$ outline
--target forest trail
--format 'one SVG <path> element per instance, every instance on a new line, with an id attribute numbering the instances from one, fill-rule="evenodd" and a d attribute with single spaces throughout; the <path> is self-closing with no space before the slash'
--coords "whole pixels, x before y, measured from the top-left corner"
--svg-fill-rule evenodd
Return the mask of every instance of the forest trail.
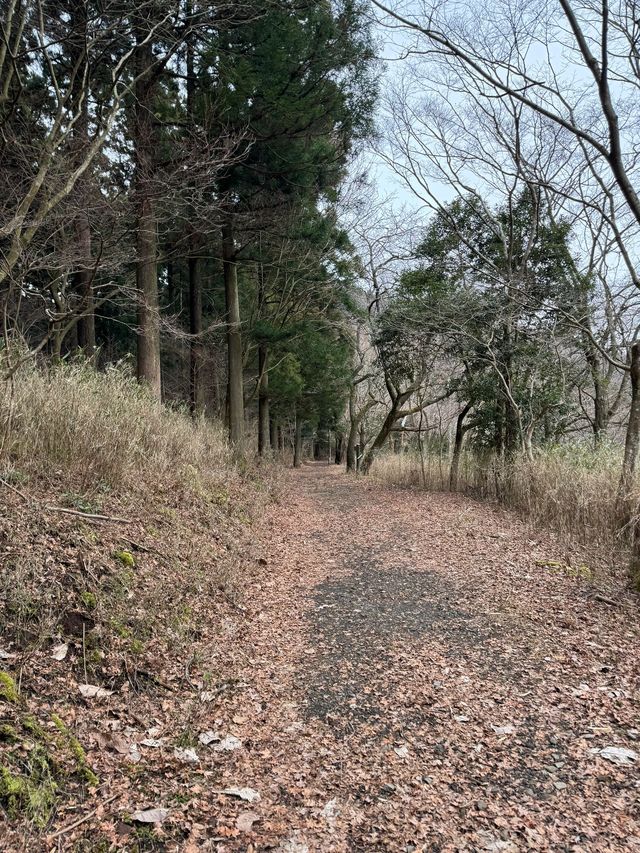
<path id="1" fill-rule="evenodd" d="M 242 685 L 224 708 L 248 747 L 228 755 L 221 786 L 247 786 L 261 793 L 258 804 L 237 803 L 238 827 L 252 827 L 219 845 L 219 850 L 342 851 L 567 851 L 640 849 L 638 763 L 617 764 L 595 751 L 614 746 L 638 752 L 638 618 L 627 609 L 594 600 L 589 585 L 566 569 L 542 565 L 564 560 L 551 539 L 532 535 L 525 525 L 503 510 L 456 495 L 404 491 L 346 476 L 336 467 L 316 464 L 288 474 L 281 503 L 271 511 L 262 545 L 266 562 L 250 593 L 242 638 Z"/>

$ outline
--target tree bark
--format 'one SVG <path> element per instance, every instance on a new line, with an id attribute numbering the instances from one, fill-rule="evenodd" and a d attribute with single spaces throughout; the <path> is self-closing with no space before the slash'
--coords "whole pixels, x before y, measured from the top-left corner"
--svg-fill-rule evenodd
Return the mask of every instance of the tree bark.
<path id="1" fill-rule="evenodd" d="M 78 263 L 78 268 L 74 275 L 74 286 L 78 300 L 77 345 L 89 359 L 94 357 L 96 345 L 93 288 L 91 233 L 89 218 L 87 212 L 90 188 L 88 175 L 86 174 L 77 181 L 76 192 L 80 209 L 76 217 L 75 228 Z M 73 133 L 73 147 L 79 164 L 89 144 L 89 132 L 88 93 L 83 92 L 83 74 L 77 73 L 73 95 L 74 109 L 78 109 L 78 118 Z M 76 33 L 79 40 L 70 49 L 73 65 L 79 60 L 85 48 L 87 36 L 87 12 L 86 3 L 80 0 L 73 3 L 70 25 L 71 32 Z"/>
<path id="2" fill-rule="evenodd" d="M 138 302 L 137 321 L 138 328 L 137 347 L 137 375 L 139 380 L 147 384 L 156 398 L 161 398 L 161 375 L 157 259 L 157 243 L 156 222 L 152 190 L 152 177 L 154 150 L 152 83 L 150 79 L 150 72 L 153 61 L 152 47 L 150 43 L 142 43 L 137 49 L 137 79 L 135 84 L 134 137 L 136 172 L 135 176 L 137 209 L 137 249 L 136 278 Z M 144 35 L 139 34 L 138 40 L 144 39 Z"/>
<path id="3" fill-rule="evenodd" d="M 459 466 L 464 439 L 465 434 L 464 425 L 464 421 L 473 404 L 468 402 L 458 415 L 456 422 L 456 427 L 453 451 L 450 470 L 449 487 L 449 491 L 456 491 L 458 486 L 459 474 Z"/>
<path id="4" fill-rule="evenodd" d="M 222 255 L 224 274 L 226 309 L 228 377 L 229 440 L 237 450 L 242 451 L 244 443 L 244 408 L 242 344 L 236 256 L 234 239 L 232 216 L 226 215 L 222 229 Z"/>
<path id="5" fill-rule="evenodd" d="M 269 403 L 268 374 L 268 363 L 269 355 L 266 343 L 260 343 L 258 349 L 258 360 L 259 382 L 260 382 L 258 394 L 258 452 L 261 457 L 270 453 L 271 445 Z"/>
<path id="6" fill-rule="evenodd" d="M 631 349 L 630 375 L 631 385 L 631 400 L 629 416 L 625 440 L 623 464 L 618 489 L 618 507 L 621 527 L 628 523 L 631 514 L 630 499 L 633 487 L 640 440 L 640 343 L 635 343 Z"/>
<path id="7" fill-rule="evenodd" d="M 592 423 L 595 446 L 599 446 L 606 434 L 609 418 L 608 380 L 603 374 L 602 360 L 589 335 L 585 333 L 582 336 L 585 359 L 587 363 L 593 384 L 594 392 L 594 413 Z"/>
<path id="8" fill-rule="evenodd" d="M 294 455 L 294 468 L 299 468 L 302 464 L 302 420 L 296 415 L 295 428 Z"/>
<path id="9" fill-rule="evenodd" d="M 192 242 L 192 250 L 188 260 L 189 286 L 189 329 L 191 337 L 190 344 L 190 402 L 191 410 L 194 415 L 204 412 L 205 402 L 204 347 L 202 339 L 203 322 L 202 317 L 202 262 Z"/>
<path id="10" fill-rule="evenodd" d="M 91 268 L 91 231 L 88 217 L 84 211 L 78 217 L 76 223 L 76 235 L 80 258 L 81 268 L 77 271 L 75 284 L 79 299 L 79 310 L 80 314 L 77 325 L 77 332 L 78 346 L 89 359 L 94 358 L 96 347 L 96 339 L 93 288 L 93 274 Z"/>
<path id="11" fill-rule="evenodd" d="M 413 392 L 413 388 L 411 391 L 401 393 L 396 396 L 379 432 L 370 448 L 363 459 L 361 469 L 364 474 L 368 474 L 370 470 L 377 453 L 384 444 L 391 432 L 400 415 L 401 407 L 409 398 Z"/>
<path id="12" fill-rule="evenodd" d="M 204 411 L 205 405 L 204 361 L 204 349 L 202 339 L 202 261 L 200 255 L 200 241 L 195 233 L 191 233 L 189 241 L 190 247 L 188 263 L 189 285 L 189 328 L 191 337 L 190 342 L 190 402 L 192 413 L 196 415 Z M 187 115 L 190 126 L 194 125 L 194 104 L 196 84 L 193 33 L 189 33 L 186 43 L 186 73 Z M 185 8 L 187 19 L 191 18 L 193 11 L 191 0 L 187 0 Z"/>
<path id="13" fill-rule="evenodd" d="M 156 255 L 157 249 L 156 224 L 152 200 L 142 191 L 138 201 L 137 255 L 136 280 L 138 295 L 137 375 L 139 380 L 147 384 L 156 398 L 161 399 L 161 382 L 159 312 Z"/>

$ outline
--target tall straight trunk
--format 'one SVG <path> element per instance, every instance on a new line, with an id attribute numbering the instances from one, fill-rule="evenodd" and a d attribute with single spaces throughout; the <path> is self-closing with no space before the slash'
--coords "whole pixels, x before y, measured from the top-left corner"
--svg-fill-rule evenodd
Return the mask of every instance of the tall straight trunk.
<path id="1" fill-rule="evenodd" d="M 347 471 L 356 471 L 357 459 L 356 450 L 358 435 L 358 427 L 356 423 L 350 430 L 347 442 L 346 457 L 346 467 Z"/>
<path id="2" fill-rule="evenodd" d="M 137 79 L 135 85 L 134 130 L 134 142 L 136 169 L 135 180 L 137 211 L 137 224 L 136 247 L 137 251 L 136 278 L 138 304 L 137 317 L 138 332 L 137 343 L 137 378 L 148 385 L 155 397 L 161 398 L 161 377 L 157 253 L 157 227 L 152 190 L 154 147 L 153 110 L 153 87 L 151 76 L 153 53 L 151 44 L 147 42 L 139 45 L 137 49 Z M 144 34 L 138 34 L 138 41 L 144 40 Z"/>
<path id="3" fill-rule="evenodd" d="M 359 422 L 356 413 L 356 394 L 355 385 L 351 386 L 349 401 L 349 412 L 350 426 L 347 440 L 346 455 L 346 471 L 355 471 L 357 462 L 356 457 L 356 447 L 358 434 Z"/>
<path id="4" fill-rule="evenodd" d="M 507 459 L 512 459 L 522 446 L 523 437 L 521 434 L 519 413 L 512 402 L 512 390 L 511 379 L 513 373 L 514 323 L 512 314 L 513 306 L 513 297 L 511 285 L 508 285 L 509 305 L 505 322 L 503 338 L 504 358 L 504 380 L 507 386 L 503 391 L 505 402 L 504 414 L 505 418 L 504 441 L 504 451 Z"/>
<path id="5" fill-rule="evenodd" d="M 334 463 L 341 466 L 343 457 L 344 449 L 344 434 L 341 432 L 337 432 L 335 439 L 335 448 Z"/>
<path id="6" fill-rule="evenodd" d="M 584 331 L 582 338 L 584 353 L 593 384 L 594 396 L 594 412 L 592 424 L 595 447 L 599 446 L 606 434 L 609 418 L 608 382 L 603 370 L 602 359 L 590 336 Z M 583 310 L 587 311 L 586 306 Z"/>
<path id="7" fill-rule="evenodd" d="M 93 358 L 96 345 L 93 286 L 91 232 L 89 217 L 87 211 L 90 196 L 89 175 L 85 174 L 76 183 L 76 193 L 79 207 L 74 224 L 76 251 L 79 266 L 73 277 L 73 285 L 78 300 L 77 345 L 88 358 Z M 78 110 L 78 118 L 73 129 L 72 148 L 79 164 L 89 144 L 89 114 L 87 93 L 83 91 L 84 85 L 84 75 L 79 71 L 75 78 L 73 97 L 73 107 Z M 76 65 L 85 54 L 88 22 L 86 2 L 82 0 L 75 0 L 71 6 L 70 32 L 77 36 L 77 40 L 71 39 L 70 50 L 71 65 Z"/>
<path id="8" fill-rule="evenodd" d="M 242 345 L 236 256 L 235 249 L 232 216 L 227 215 L 222 226 L 222 257 L 224 274 L 226 309 L 228 378 L 229 437 L 231 444 L 241 451 L 244 444 L 244 413 Z"/>
<path id="9" fill-rule="evenodd" d="M 138 327 L 137 348 L 137 378 L 148 385 L 155 397 L 161 398 L 161 381 L 159 311 L 157 269 L 157 246 L 156 223 L 152 198 L 142 193 L 138 201 L 137 252 L 136 279 L 138 299 L 137 323 Z"/>
<path id="10" fill-rule="evenodd" d="M 269 405 L 268 370 L 268 365 L 269 355 L 266 343 L 260 343 L 258 349 L 258 360 L 259 382 L 260 382 L 258 394 L 258 451 L 260 456 L 267 455 L 270 451 L 270 428 Z"/>
<path id="11" fill-rule="evenodd" d="M 269 421 L 269 432 L 270 446 L 273 451 L 277 451 L 277 426 L 276 422 L 274 418 L 270 416 Z"/>
<path id="12" fill-rule="evenodd" d="M 302 463 L 302 421 L 296 414 L 295 427 L 294 454 L 294 461 L 293 463 L 295 468 L 301 467 Z"/>
<path id="13" fill-rule="evenodd" d="M 75 287 L 79 297 L 79 316 L 77 324 L 77 334 L 78 346 L 89 359 L 94 357 L 96 346 L 95 315 L 93 288 L 93 274 L 91 268 L 91 233 L 88 215 L 83 211 L 77 217 L 75 227 L 77 244 L 81 267 L 75 274 Z"/>
<path id="14" fill-rule="evenodd" d="M 197 414 L 204 411 L 205 405 L 204 360 L 204 348 L 202 340 L 202 273 L 201 242 L 195 233 L 191 233 L 189 240 L 189 257 L 188 261 L 189 291 L 190 366 L 190 402 L 192 413 Z M 194 123 L 194 104 L 196 84 L 194 61 L 194 36 L 193 32 L 188 35 L 186 42 L 186 92 L 187 119 L 192 128 Z M 192 0 L 187 0 L 185 7 L 187 18 L 191 18 L 193 11 Z"/>
<path id="15" fill-rule="evenodd" d="M 205 407 L 204 347 L 202 339 L 203 322 L 202 317 L 202 262 L 197 250 L 193 250 L 193 242 L 192 249 L 188 262 L 189 284 L 189 329 L 191 337 L 190 342 L 190 402 L 192 413 L 197 414 L 203 412 Z"/>
<path id="16" fill-rule="evenodd" d="M 606 382 L 601 376 L 594 386 L 594 418 L 593 423 L 594 443 L 597 447 L 601 445 L 607 433 L 609 417 L 609 401 L 606 389 Z"/>
<path id="17" fill-rule="evenodd" d="M 635 343 L 631 349 L 630 375 L 631 385 L 631 401 L 627 429 L 625 439 L 623 463 L 618 490 L 618 506 L 621 526 L 628 524 L 631 511 L 630 500 L 634 482 L 638 452 L 640 445 L 640 343 Z"/>
<path id="18" fill-rule="evenodd" d="M 459 472 L 459 466 L 462 450 L 465 432 L 464 427 L 464 421 L 471 408 L 471 403 L 468 403 L 461 411 L 458 416 L 456 422 L 456 427 L 453 451 L 450 470 L 449 487 L 450 491 L 456 491 L 458 486 Z"/>

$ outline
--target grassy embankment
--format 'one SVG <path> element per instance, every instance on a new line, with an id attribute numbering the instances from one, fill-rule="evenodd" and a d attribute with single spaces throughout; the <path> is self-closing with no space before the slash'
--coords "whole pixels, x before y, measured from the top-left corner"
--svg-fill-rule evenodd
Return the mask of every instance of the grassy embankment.
<path id="1" fill-rule="evenodd" d="M 44 839 L 62 829 L 63 847 L 84 831 L 90 834 L 90 850 L 103 849 L 90 822 L 66 833 L 75 817 L 137 779 L 141 785 L 139 756 L 122 754 L 123 744 L 144 738 L 141 720 L 168 730 L 177 745 L 188 743 L 197 727 L 203 689 L 216 694 L 233 689 L 233 674 L 224 658 L 223 626 L 241 612 L 238 598 L 255 562 L 251 526 L 271 492 L 271 473 L 242 467 L 232 458 L 220 426 L 159 404 L 120 369 L 100 373 L 80 364 L 44 370 L 28 364 L 0 389 L 0 657 L 0 831 L 5 849 L 46 849 Z M 153 829 L 131 825 L 132 840 Z"/>

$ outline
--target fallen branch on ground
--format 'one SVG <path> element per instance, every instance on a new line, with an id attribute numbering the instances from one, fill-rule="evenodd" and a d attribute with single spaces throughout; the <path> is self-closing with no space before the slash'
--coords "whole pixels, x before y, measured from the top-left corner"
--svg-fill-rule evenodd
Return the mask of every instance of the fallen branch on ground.
<path id="1" fill-rule="evenodd" d="M 60 512 L 80 517 L 86 520 L 93 521 L 97 521 L 114 522 L 128 524 L 133 523 L 131 519 L 92 513 L 88 513 L 67 508 L 48 505 L 45 505 L 44 509 L 50 511 Z"/>

